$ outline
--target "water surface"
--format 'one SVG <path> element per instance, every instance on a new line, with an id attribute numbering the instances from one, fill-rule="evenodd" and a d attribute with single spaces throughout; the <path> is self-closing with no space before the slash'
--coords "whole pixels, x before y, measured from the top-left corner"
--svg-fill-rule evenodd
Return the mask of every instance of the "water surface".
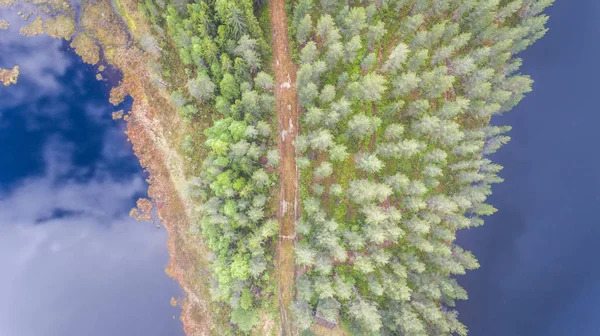
<path id="1" fill-rule="evenodd" d="M 524 60 L 523 73 L 530 74 L 535 81 L 532 92 L 513 111 L 494 119 L 494 123 L 513 125 L 512 141 L 493 156 L 493 160 L 506 167 L 500 174 L 506 182 L 495 186 L 489 201 L 500 210 L 487 219 L 485 226 L 459 233 L 460 244 L 473 251 L 480 261 L 481 268 L 459 278 L 469 293 L 469 300 L 458 304 L 461 320 L 469 327 L 471 336 L 599 336 L 600 331 L 600 267 L 597 260 L 600 255 L 600 221 L 597 210 L 600 203 L 600 133 L 599 86 L 600 70 L 600 2 L 594 0 L 558 1 L 548 10 L 550 32 L 521 55 Z"/>
<path id="2" fill-rule="evenodd" d="M 14 13 L 1 8 L 0 19 L 11 19 L 10 31 L 0 31 L 0 67 L 8 68 L 18 64 L 22 68 L 19 83 L 8 88 L 0 87 L 0 267 L 3 271 L 0 283 L 0 336 L 75 336 L 138 335 L 159 336 L 183 334 L 179 308 L 170 306 L 170 296 L 180 297 L 180 287 L 163 272 L 168 259 L 165 230 L 144 222 L 136 222 L 127 216 L 137 197 L 146 196 L 146 178 L 126 139 L 123 122 L 114 122 L 110 113 L 116 109 L 108 103 L 108 85 L 95 79 L 94 67 L 83 64 L 64 42 L 43 36 L 25 38 L 18 35 L 18 19 Z"/>

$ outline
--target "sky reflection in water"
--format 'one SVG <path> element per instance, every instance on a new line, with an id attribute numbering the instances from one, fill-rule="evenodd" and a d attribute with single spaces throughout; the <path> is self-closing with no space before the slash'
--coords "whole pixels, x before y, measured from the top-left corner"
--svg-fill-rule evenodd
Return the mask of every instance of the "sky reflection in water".
<path id="1" fill-rule="evenodd" d="M 546 11 L 550 17 L 548 34 L 520 55 L 524 60 L 521 71 L 534 79 L 533 91 L 512 111 L 494 119 L 494 123 L 512 125 L 511 142 L 491 158 L 506 168 L 498 174 L 506 181 L 493 187 L 493 194 L 488 201 L 500 211 L 487 218 L 484 226 L 459 233 L 459 244 L 473 251 L 482 267 L 458 278 L 468 291 L 470 300 L 457 303 L 461 320 L 468 326 L 471 336 L 600 336 L 600 270 L 598 266 L 600 226 L 597 209 L 600 203 L 600 154 L 598 150 L 600 117 L 598 106 L 600 67 L 600 2 L 596 0 L 557 1 Z"/>
<path id="2" fill-rule="evenodd" d="M 82 64 L 63 42 L 44 36 L 25 38 L 18 35 L 20 19 L 12 12 L 0 8 L 0 19 L 9 19 L 12 25 L 9 31 L 0 31 L 0 67 L 21 66 L 19 84 L 0 89 L 0 267 L 3 271 L 0 284 L 0 336 L 139 335 L 181 335 L 180 309 L 169 305 L 170 296 L 180 297 L 180 287 L 163 272 L 168 260 L 165 229 L 156 229 L 152 224 L 136 222 L 127 216 L 137 197 L 144 196 L 147 189 L 145 178 L 123 132 L 124 125 L 112 121 L 110 114 L 114 109 L 108 102 L 108 86 L 95 80 L 93 67 Z"/>

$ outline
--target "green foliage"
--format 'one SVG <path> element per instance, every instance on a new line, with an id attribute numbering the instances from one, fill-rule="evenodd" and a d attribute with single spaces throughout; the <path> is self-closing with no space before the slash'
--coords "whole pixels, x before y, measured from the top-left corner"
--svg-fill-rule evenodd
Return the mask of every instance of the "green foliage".
<path id="1" fill-rule="evenodd" d="M 215 255 L 211 259 L 215 285 L 211 290 L 213 299 L 231 306 L 231 321 L 242 333 L 248 333 L 258 321 L 258 308 L 263 306 L 262 300 L 272 294 L 268 289 L 270 283 L 268 274 L 273 268 L 273 257 L 269 254 L 278 230 L 278 222 L 272 218 L 273 213 L 269 199 L 276 177 L 268 172 L 260 161 L 266 157 L 271 168 L 278 165 L 278 152 L 269 149 L 273 144 L 271 125 L 275 103 L 273 95 L 274 81 L 268 70 L 257 71 L 269 62 L 270 52 L 265 37 L 255 13 L 255 4 L 249 0 L 226 0 L 186 2 L 171 0 L 168 5 L 158 5 L 165 10 L 153 10 L 154 20 L 162 24 L 175 45 L 182 63 L 187 65 L 187 97 L 180 91 L 173 92 L 171 98 L 183 118 L 193 123 L 200 114 L 212 120 L 212 126 L 191 136 L 204 142 L 203 157 L 197 158 L 189 154 L 195 160 L 201 159 L 201 166 L 189 193 L 200 198 L 200 226 L 205 242 Z M 195 147 L 186 146 L 190 152 Z"/>
<path id="2" fill-rule="evenodd" d="M 292 305 L 291 310 L 293 314 L 295 323 L 301 330 L 305 330 L 309 328 L 313 321 L 313 316 L 312 311 L 309 304 L 305 302 L 297 302 Z"/>
<path id="3" fill-rule="evenodd" d="M 241 308 L 237 308 L 232 311 L 231 316 L 231 321 L 239 326 L 238 327 L 242 332 L 247 333 L 252 329 L 252 327 L 258 323 L 258 316 L 256 312 L 252 310 L 248 310 Z"/>
<path id="4" fill-rule="evenodd" d="M 197 78 L 189 80 L 187 85 L 188 91 L 192 97 L 196 98 L 200 101 L 208 100 L 214 97 L 215 86 L 206 73 L 200 73 Z"/>
<path id="5" fill-rule="evenodd" d="M 485 202 L 501 168 L 484 158 L 507 142 L 509 127 L 489 126 L 490 117 L 512 109 L 531 89 L 532 79 L 518 73 L 522 61 L 514 56 L 546 33 L 544 10 L 553 0 L 451 1 L 390 0 L 379 3 L 299 0 L 293 3 L 290 32 L 299 50 L 289 50 L 299 61 L 296 84 L 302 115 L 299 135 L 295 143 L 301 180 L 302 217 L 297 224 L 296 262 L 301 270 L 296 283 L 296 301 L 291 308 L 298 328 L 309 329 L 315 313 L 329 321 L 341 322 L 357 335 L 466 335 L 466 329 L 458 320 L 453 301 L 468 296 L 452 277 L 480 266 L 473 255 L 454 244 L 456 230 L 482 225 L 481 217 L 493 214 L 497 209 Z M 168 4 L 146 0 L 143 7 L 153 23 L 164 26 L 182 63 L 187 66 L 185 77 L 165 68 L 164 76 L 180 79 L 187 90 L 172 92 L 171 99 L 183 118 L 193 123 L 203 117 L 212 120 L 212 126 L 184 141 L 186 154 L 204 145 L 203 162 L 190 194 L 200 196 L 200 226 L 207 245 L 213 251 L 212 268 L 215 286 L 210 290 L 214 299 L 231 307 L 231 322 L 247 334 L 257 322 L 263 298 L 271 294 L 268 272 L 273 269 L 272 249 L 278 229 L 269 198 L 277 177 L 270 173 L 280 164 L 272 133 L 275 83 L 269 69 L 270 49 L 257 16 L 264 1 L 236 0 L 197 1 L 171 0 Z M 148 49 L 156 49 L 153 40 L 144 43 Z"/>
<path id="6" fill-rule="evenodd" d="M 293 31 L 299 45 L 297 83 L 300 106 L 303 110 L 301 125 L 302 133 L 296 141 L 302 188 L 302 217 L 297 226 L 296 261 L 304 273 L 298 280 L 297 301 L 294 308 L 299 329 L 309 329 L 312 314 L 317 313 L 326 320 L 342 322 L 356 335 L 466 335 L 466 329 L 457 318 L 453 300 L 467 298 L 466 293 L 452 277 L 480 266 L 473 255 L 454 244 L 456 230 L 482 225 L 482 216 L 493 214 L 497 209 L 484 202 L 491 191 L 490 184 L 503 181 L 495 174 L 502 168 L 482 157 L 494 152 L 511 138 L 503 134 L 511 128 L 489 126 L 490 117 L 514 107 L 531 88 L 531 78 L 517 73 L 522 61 L 513 56 L 544 35 L 547 18 L 539 13 L 553 1 L 433 1 L 391 0 L 376 4 L 329 0 L 311 1 L 297 1 L 293 9 Z"/>
<path id="7" fill-rule="evenodd" d="M 193 118 L 199 114 L 199 111 L 197 107 L 191 104 L 190 104 L 182 106 L 178 110 L 179 114 L 187 121 L 191 121 Z"/>

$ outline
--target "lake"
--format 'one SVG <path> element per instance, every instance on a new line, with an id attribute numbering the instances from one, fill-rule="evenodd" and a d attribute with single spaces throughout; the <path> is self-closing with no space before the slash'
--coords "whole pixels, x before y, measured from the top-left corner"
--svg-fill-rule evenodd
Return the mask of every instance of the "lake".
<path id="1" fill-rule="evenodd" d="M 521 55 L 524 65 L 521 70 L 535 80 L 532 91 L 513 111 L 494 119 L 493 123 L 513 126 L 511 142 L 491 158 L 506 168 L 499 174 L 506 182 L 495 186 L 489 200 L 499 211 L 487 219 L 485 226 L 459 233 L 459 243 L 479 257 L 481 268 L 458 279 L 469 293 L 469 300 L 457 304 L 461 319 L 469 328 L 472 336 L 555 336 L 600 336 L 600 268 L 597 261 L 600 251 L 597 239 L 600 233 L 600 220 L 597 213 L 600 202 L 600 152 L 598 148 L 600 141 L 600 112 L 598 106 L 600 67 L 600 2 L 592 0 L 557 1 L 547 12 L 550 17 L 548 34 Z"/>
<path id="2" fill-rule="evenodd" d="M 166 231 L 149 223 L 135 221 L 127 215 L 138 198 L 147 196 L 146 174 L 142 170 L 124 133 L 124 122 L 111 120 L 111 112 L 130 106 L 131 100 L 116 108 L 108 103 L 109 84 L 95 79 L 95 68 L 81 62 L 76 54 L 67 48 L 67 43 L 44 36 L 26 38 L 19 36 L 17 25 L 6 31 L 0 30 L 0 67 L 7 68 L 18 65 L 22 68 L 18 84 L 0 88 L 0 265 L 4 273 L 0 280 L 0 335 L 12 336 L 129 335 L 183 335 L 183 328 L 179 318 L 181 309 L 170 305 L 170 297 L 181 298 L 180 286 L 163 271 L 169 261 Z M 0 19 L 8 18 L 17 23 L 23 22 L 6 9 L 0 9 Z"/>

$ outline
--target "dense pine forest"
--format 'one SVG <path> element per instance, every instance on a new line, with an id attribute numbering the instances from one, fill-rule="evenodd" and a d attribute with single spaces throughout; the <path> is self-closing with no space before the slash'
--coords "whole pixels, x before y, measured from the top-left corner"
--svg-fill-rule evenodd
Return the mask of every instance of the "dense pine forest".
<path id="1" fill-rule="evenodd" d="M 352 334 L 444 335 L 454 333 L 465 335 L 468 331 L 457 319 L 454 300 L 468 297 L 452 276 L 479 267 L 474 256 L 453 243 L 457 230 L 482 225 L 482 216 L 492 215 L 497 210 L 485 202 L 493 184 L 503 180 L 495 174 L 503 168 L 484 158 L 509 140 L 505 134 L 511 127 L 489 126 L 490 117 L 509 110 L 531 90 L 531 79 L 518 73 L 522 60 L 513 57 L 544 34 L 547 17 L 538 14 L 550 2 L 495 1 L 386 1 L 379 3 L 359 3 L 301 0 L 293 8 L 292 30 L 298 46 L 298 77 L 299 99 L 303 109 L 302 133 L 296 144 L 302 176 L 302 218 L 296 226 L 300 238 L 296 248 L 298 267 L 296 313 L 297 325 L 302 329 L 310 328 L 314 310 L 329 321 L 344 320 Z"/>
<path id="2" fill-rule="evenodd" d="M 278 153 L 273 147 L 275 130 L 273 126 L 275 115 L 273 90 L 274 80 L 270 72 L 270 50 L 264 30 L 255 14 L 255 5 L 249 0 L 188 3 L 156 4 L 146 1 L 147 10 L 160 28 L 164 27 L 173 42 L 171 50 L 185 66 L 184 82 L 175 84 L 171 94 L 172 102 L 178 109 L 181 117 L 191 123 L 199 123 L 207 128 L 196 128 L 198 134 L 188 134 L 185 149 L 187 155 L 198 167 L 190 189 L 200 203 L 200 229 L 208 246 L 212 251 L 212 299 L 224 303 L 231 308 L 231 321 L 243 332 L 249 331 L 258 321 L 258 308 L 263 307 L 263 298 L 271 296 L 275 289 L 271 284 L 269 270 L 273 269 L 273 237 L 278 233 L 278 224 L 271 206 L 271 191 L 276 180 L 273 173 L 278 163 Z M 166 70 L 172 56 L 165 55 Z M 195 147 L 204 147 L 196 152 Z"/>
<path id="3" fill-rule="evenodd" d="M 264 325 L 283 323 L 289 310 L 296 334 L 397 335 L 467 335 L 467 328 L 459 320 L 454 301 L 467 299 L 467 294 L 454 277 L 479 266 L 477 258 L 454 243 L 457 230 L 479 226 L 497 210 L 485 201 L 494 183 L 503 182 L 497 173 L 503 168 L 486 158 L 509 140 L 510 126 L 490 125 L 491 117 L 509 111 L 531 90 L 532 80 L 519 72 L 522 61 L 517 55 L 545 34 L 548 17 L 542 13 L 554 0 L 381 0 L 377 1 L 301 0 L 286 2 L 289 52 L 297 67 L 295 83 L 275 83 L 278 59 L 273 57 L 275 38 L 269 17 L 271 7 L 284 0 L 211 0 L 207 1 L 145 0 L 140 6 L 153 26 L 155 36 L 140 40 L 161 50 L 160 62 L 151 65 L 157 73 L 155 86 L 168 84 L 172 104 L 189 126 L 181 150 L 188 160 L 189 194 L 197 206 L 197 229 L 210 250 L 210 296 L 229 317 L 231 333 L 265 334 Z M 285 140 L 287 130 L 278 129 L 277 91 L 286 89 L 297 90 L 299 123 L 294 141 L 300 196 L 294 234 L 294 301 L 290 307 L 277 307 L 282 268 L 277 267 L 282 213 L 277 189 L 282 180 L 279 162 L 287 157 L 276 145 Z M 325 333 L 316 326 L 326 325 Z"/>

